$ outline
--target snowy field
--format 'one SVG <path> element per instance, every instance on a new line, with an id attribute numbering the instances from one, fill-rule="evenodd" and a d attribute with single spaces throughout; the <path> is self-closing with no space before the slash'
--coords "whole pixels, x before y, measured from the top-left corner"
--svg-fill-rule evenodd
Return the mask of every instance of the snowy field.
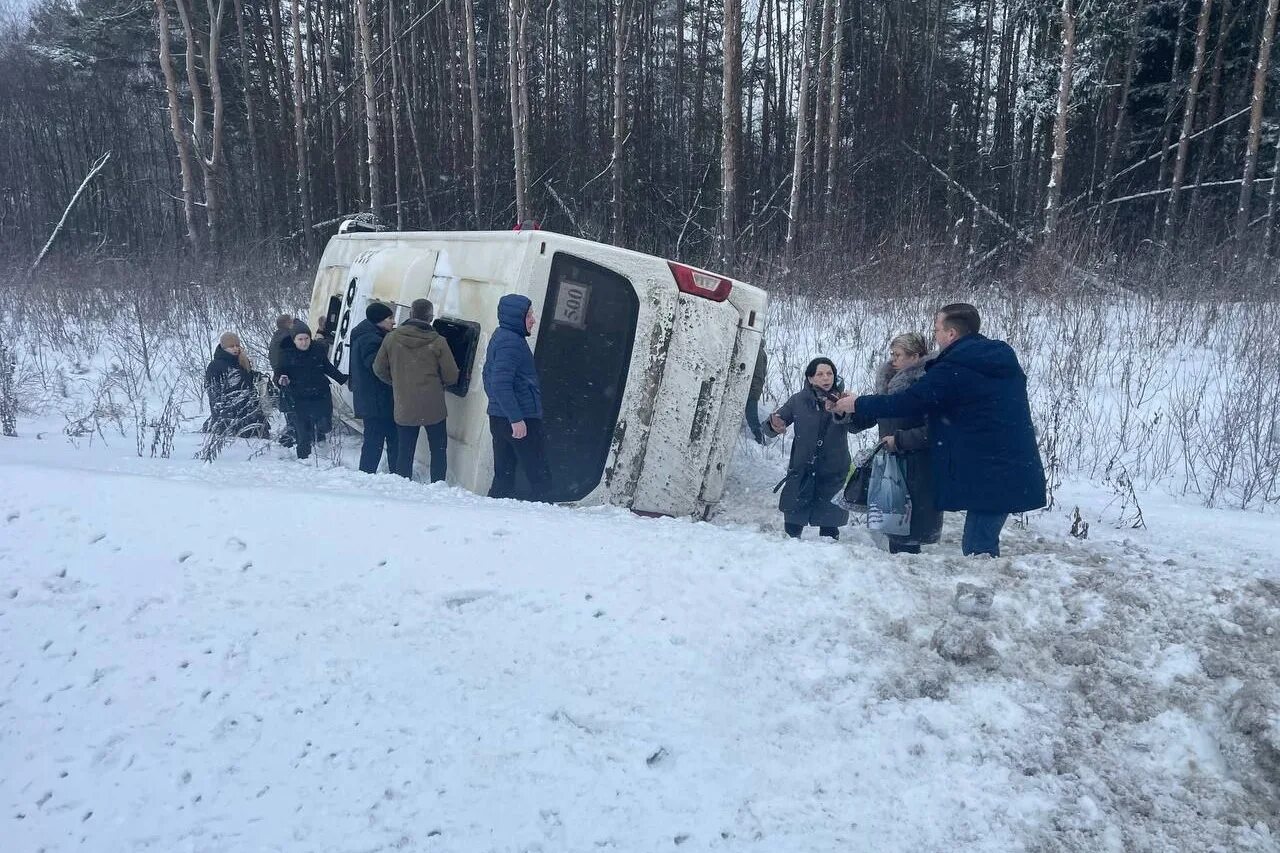
<path id="1" fill-rule="evenodd" d="M 961 559 L 954 516 L 940 545 L 892 558 L 853 530 L 839 544 L 784 539 L 770 490 L 783 466 L 781 449 L 739 445 L 727 498 L 711 523 L 641 519 L 619 510 L 531 507 L 334 467 L 342 447 L 304 464 L 239 444 L 210 466 L 192 460 L 199 437 L 180 433 L 172 459 L 139 459 L 131 438 L 71 446 L 59 421 L 22 421 L 19 439 L 0 439 L 0 812 L 3 851 L 568 851 L 1280 851 L 1280 519 L 1277 514 L 1202 508 L 1194 499 L 1144 495 L 1145 530 L 1115 530 L 1114 493 L 1070 479 L 1057 489 L 1060 506 L 1080 508 L 1093 527 L 1087 540 L 1070 538 L 1067 511 L 1040 512 L 1007 532 L 1001 560 Z M 980 593 L 956 597 L 961 583 L 992 591 L 989 614 Z"/>

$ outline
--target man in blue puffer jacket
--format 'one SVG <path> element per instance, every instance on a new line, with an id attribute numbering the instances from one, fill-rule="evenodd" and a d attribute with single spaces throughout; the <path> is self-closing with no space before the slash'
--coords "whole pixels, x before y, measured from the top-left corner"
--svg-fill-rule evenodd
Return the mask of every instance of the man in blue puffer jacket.
<path id="1" fill-rule="evenodd" d="M 527 340 L 535 324 L 530 298 L 517 294 L 507 294 L 500 299 L 497 311 L 499 325 L 488 343 L 483 375 L 494 455 L 494 476 L 488 495 L 495 498 L 513 498 L 517 463 L 522 467 L 530 486 L 530 499 L 545 501 L 551 475 L 546 462 L 542 415 L 541 393 L 533 355 Z"/>
<path id="2" fill-rule="evenodd" d="M 962 553 L 999 555 L 999 534 L 1009 514 L 1037 509 L 1046 504 L 1046 483 L 1030 413 L 1025 374 L 1009 344 L 980 335 L 980 315 L 974 306 L 960 303 L 945 306 L 935 315 L 934 334 L 940 353 L 927 366 L 924 376 L 899 394 L 846 397 L 827 407 L 836 413 L 854 413 L 871 420 L 926 415 L 938 509 L 946 511 L 966 511 Z"/>

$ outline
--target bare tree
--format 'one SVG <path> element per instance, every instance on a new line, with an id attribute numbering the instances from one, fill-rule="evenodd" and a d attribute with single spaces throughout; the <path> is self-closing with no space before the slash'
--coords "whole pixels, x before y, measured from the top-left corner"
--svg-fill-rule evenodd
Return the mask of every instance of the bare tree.
<path id="1" fill-rule="evenodd" d="M 611 0 L 613 16 L 612 119 L 612 153 L 610 163 L 611 187 L 610 220 L 610 233 L 612 241 L 616 243 L 620 240 L 623 222 L 623 187 L 625 163 L 624 156 L 627 138 L 626 115 L 626 70 L 625 61 L 628 41 L 632 27 L 630 0 Z"/>
<path id="2" fill-rule="evenodd" d="M 303 243 L 309 255 L 315 253 L 316 237 L 312 227 L 313 220 L 305 111 L 304 84 L 300 0 L 292 0 L 293 84 L 295 142 L 297 162 L 297 179 Z"/>
<path id="3" fill-rule="evenodd" d="M 375 81 L 372 69 L 373 61 L 372 53 L 373 47 L 368 5 L 368 0 L 356 0 L 361 75 L 363 79 L 367 146 L 368 194 L 370 212 L 379 217 L 383 204 L 381 192 L 380 149 Z"/>
<path id="4" fill-rule="evenodd" d="M 185 122 L 178 96 L 178 83 L 172 60 L 169 41 L 170 37 L 166 0 L 154 0 L 158 33 L 160 66 L 164 77 L 172 137 L 178 152 L 181 181 L 184 218 L 187 229 L 187 241 L 197 253 L 201 250 L 201 242 L 195 214 L 195 190 L 191 147 L 183 126 Z"/>
<path id="5" fill-rule="evenodd" d="M 737 205 L 738 165 L 742 116 L 741 91 L 742 56 L 741 31 L 741 0 L 724 0 L 722 110 L 721 176 L 722 187 L 720 263 L 727 269 L 731 263 L 735 252 Z"/>
<path id="6" fill-rule="evenodd" d="M 1276 26 L 1277 10 L 1280 5 L 1280 0 L 1268 0 L 1255 72 L 1251 105 L 1251 116 L 1246 144 L 1244 167 L 1236 218 L 1235 229 L 1237 239 L 1242 241 L 1249 225 L 1253 188 L 1256 177 L 1258 153 L 1260 145 L 1265 92 L 1272 45 Z"/>
<path id="7" fill-rule="evenodd" d="M 473 216 L 476 227 L 481 227 L 481 200 L 482 152 L 479 76 L 477 57 L 473 0 L 464 0 L 464 8 L 468 73 L 468 85 L 470 104 L 470 116 L 472 135 L 472 169 L 471 182 L 473 197 Z"/>
<path id="8" fill-rule="evenodd" d="M 1058 100 L 1053 132 L 1054 144 L 1045 210 L 1044 236 L 1051 238 L 1056 234 L 1065 161 L 1067 153 L 1067 134 L 1073 75 L 1075 43 L 1075 15 L 1071 0 L 1062 0 L 1062 56 Z"/>
<path id="9" fill-rule="evenodd" d="M 794 259 L 801 214 L 802 188 L 804 181 L 805 152 L 808 145 L 809 86 L 813 62 L 808 46 L 814 0 L 803 0 L 802 5 L 803 20 L 799 45 L 801 57 L 800 62 L 799 94 L 795 122 L 795 132 L 794 153 L 787 227 L 784 254 L 787 259 Z"/>
<path id="10" fill-rule="evenodd" d="M 843 74 L 843 39 L 844 29 L 843 20 L 844 0 L 836 0 L 834 15 L 834 34 L 832 51 L 829 96 L 830 100 L 828 112 L 826 178 L 825 197 L 823 207 L 825 214 L 829 219 L 832 213 L 837 171 L 840 136 L 841 93 Z"/>
<path id="11" fill-rule="evenodd" d="M 1166 240 L 1171 239 L 1179 221 L 1181 191 L 1185 175 L 1199 92 L 1205 64 L 1206 48 L 1212 10 L 1213 0 L 1203 0 L 1198 22 L 1193 64 L 1189 81 L 1182 125 L 1166 211 L 1165 226 Z"/>
<path id="12" fill-rule="evenodd" d="M 508 70 L 515 183 L 515 201 L 517 222 L 524 222 L 528 216 L 527 186 L 528 180 L 528 167 L 526 156 L 528 149 L 526 141 L 527 127 L 527 114 L 522 86 L 523 68 L 527 60 L 524 39 L 524 22 L 526 18 L 525 0 L 508 0 Z"/>

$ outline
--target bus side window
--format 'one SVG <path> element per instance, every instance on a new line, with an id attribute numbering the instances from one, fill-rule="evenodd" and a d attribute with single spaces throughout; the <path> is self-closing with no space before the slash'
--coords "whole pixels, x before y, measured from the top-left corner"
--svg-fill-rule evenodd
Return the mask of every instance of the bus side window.
<path id="1" fill-rule="evenodd" d="M 480 333 L 480 326 L 477 322 L 448 318 L 438 318 L 432 324 L 436 331 L 446 340 L 459 369 L 459 380 L 446 390 L 460 397 L 465 397 L 469 389 Z"/>

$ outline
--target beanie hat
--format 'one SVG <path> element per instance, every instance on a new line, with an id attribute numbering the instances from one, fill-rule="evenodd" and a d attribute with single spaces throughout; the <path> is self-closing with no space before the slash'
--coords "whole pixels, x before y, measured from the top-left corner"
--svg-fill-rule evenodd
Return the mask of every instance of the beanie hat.
<path id="1" fill-rule="evenodd" d="M 383 303 L 379 302 L 372 302 L 366 309 L 366 318 L 375 325 L 393 316 L 394 312 L 390 307 Z"/>
<path id="2" fill-rule="evenodd" d="M 299 320 L 295 322 L 290 330 L 290 336 L 296 336 L 302 334 L 311 336 L 311 328 L 304 322 Z"/>

